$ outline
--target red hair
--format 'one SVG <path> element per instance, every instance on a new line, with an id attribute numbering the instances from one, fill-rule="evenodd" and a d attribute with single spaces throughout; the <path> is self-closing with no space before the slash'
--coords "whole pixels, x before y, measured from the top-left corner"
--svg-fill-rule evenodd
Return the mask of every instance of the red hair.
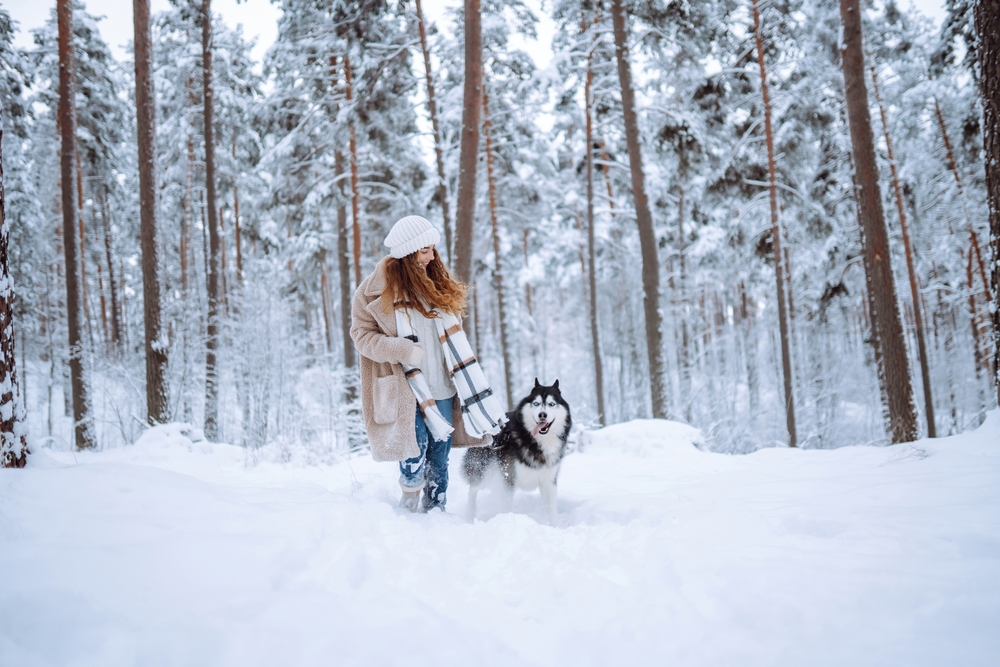
<path id="1" fill-rule="evenodd" d="M 467 303 L 468 286 L 452 277 L 435 247 L 433 251 L 434 258 L 427 264 L 426 270 L 418 263 L 416 251 L 400 259 L 389 257 L 386 263 L 387 293 L 391 298 L 391 303 L 394 309 L 412 307 L 429 319 L 435 317 L 433 310 L 441 310 L 456 315 L 463 314 Z"/>

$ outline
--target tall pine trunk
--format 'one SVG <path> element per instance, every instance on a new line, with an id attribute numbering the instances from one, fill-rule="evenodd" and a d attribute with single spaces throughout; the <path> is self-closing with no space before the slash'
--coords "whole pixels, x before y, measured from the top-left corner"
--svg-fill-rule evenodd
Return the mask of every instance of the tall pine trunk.
<path id="1" fill-rule="evenodd" d="M 924 320 L 919 289 L 902 190 L 899 180 L 887 118 L 882 98 L 875 65 L 871 62 L 870 66 L 875 96 L 878 103 L 886 144 L 892 182 L 899 219 L 908 273 L 909 282 L 914 311 L 915 330 L 918 346 L 918 354 L 921 371 L 928 437 L 936 438 L 936 428 L 924 324 Z"/>
<path id="2" fill-rule="evenodd" d="M 893 443 L 916 440 L 917 428 L 909 364 L 890 260 L 887 231 L 882 205 L 868 102 L 862 34 L 862 20 L 859 0 L 841 0 L 840 6 L 843 29 L 842 65 L 844 74 L 847 109 L 858 185 L 857 196 L 862 235 L 862 244 L 874 310 L 871 314 L 873 334 L 879 338 L 888 401 L 889 431 Z"/>
<path id="3" fill-rule="evenodd" d="M 501 247 L 497 215 L 497 197 L 492 138 L 491 133 L 492 125 L 488 102 L 488 95 L 484 89 L 483 94 L 484 116 L 483 130 L 485 138 L 485 147 L 487 167 L 487 178 L 492 240 L 495 258 L 493 279 L 498 303 L 501 339 L 501 350 L 504 363 L 505 385 L 508 409 L 513 409 L 514 403 L 513 397 L 512 368 L 506 294 L 504 285 Z"/>
<path id="4" fill-rule="evenodd" d="M 680 402 L 683 419 L 688 422 L 692 422 L 692 414 L 691 410 L 693 398 L 691 391 L 692 386 L 691 359 L 691 343 L 688 325 L 687 308 L 688 289 L 687 284 L 686 251 L 686 232 L 684 226 L 684 191 L 680 188 L 678 200 L 678 259 L 679 273 L 678 286 L 675 300 L 678 306 L 677 311 L 680 322 L 679 381 L 679 389 L 681 393 Z"/>
<path id="5" fill-rule="evenodd" d="M 110 225 L 110 211 L 108 200 L 107 186 L 103 186 L 101 192 L 101 198 L 103 233 L 106 259 L 108 267 L 111 321 L 111 337 L 113 348 L 116 352 L 120 350 L 121 344 L 121 319 L 114 263 L 113 248 Z"/>
<path id="6" fill-rule="evenodd" d="M 357 144 L 355 123 L 352 118 L 349 125 L 349 147 L 353 244 L 354 271 L 355 285 L 359 285 L 362 279 L 361 274 L 361 251 L 362 247 L 360 217 L 360 199 Z M 349 106 L 353 103 L 354 97 L 353 74 L 349 56 L 344 54 L 345 91 L 346 99 Z"/>
<path id="7" fill-rule="evenodd" d="M 995 375 L 993 379 L 997 403 L 1000 404 L 1000 0 L 978 0 L 975 9 L 975 25 L 979 40 L 978 55 L 980 67 L 979 78 L 982 96 L 986 182 L 990 221 L 990 246 L 992 250 L 991 279 L 993 299 L 992 316 L 994 362 L 993 367 Z"/>
<path id="8" fill-rule="evenodd" d="M 345 158 L 343 152 L 337 148 L 334 153 L 334 168 L 335 180 L 339 189 L 339 196 L 337 200 L 337 220 L 336 224 L 337 236 L 337 265 L 340 289 L 340 324 L 342 341 L 344 366 L 348 373 L 344 388 L 346 402 L 353 402 L 358 394 L 353 371 L 355 364 L 355 349 L 350 334 L 350 319 L 352 288 L 350 270 L 351 261 L 349 248 L 347 222 L 345 170 Z M 331 89 L 336 88 L 336 56 L 331 56 L 330 63 Z M 345 55 L 345 83 L 348 95 L 352 95 L 351 87 L 348 82 L 348 72 L 349 64 Z M 334 106 L 332 119 L 336 120 L 339 104 Z"/>
<path id="9" fill-rule="evenodd" d="M 606 424 L 603 383 L 603 366 L 599 334 L 596 277 L 595 220 L 594 211 L 594 156 L 595 144 L 593 134 L 593 56 L 594 40 L 592 32 L 588 48 L 585 90 L 585 102 L 587 202 L 587 222 L 588 266 L 590 325 L 595 379 L 595 388 L 598 419 L 602 426 Z M 586 33 L 586 20 L 584 20 L 584 30 Z"/>
<path id="10" fill-rule="evenodd" d="M 134 16 L 134 42 L 136 85 L 136 107 L 139 179 L 140 239 L 142 262 L 145 335 L 147 422 L 151 425 L 168 422 L 169 418 L 168 398 L 165 377 L 167 362 L 166 342 L 161 339 L 161 299 L 158 268 L 156 205 L 155 152 L 155 102 L 154 85 L 150 70 L 153 57 L 150 35 L 150 15 L 149 0 L 133 0 Z"/>
<path id="11" fill-rule="evenodd" d="M 795 417 L 789 315 L 786 300 L 784 271 L 785 265 L 781 242 L 781 230 L 777 192 L 776 165 L 769 90 L 767 83 L 759 10 L 757 0 L 753 0 L 752 4 L 758 64 L 760 72 L 765 124 L 765 134 L 767 150 L 772 240 L 776 279 L 777 300 L 781 349 L 786 419 L 786 426 L 789 437 L 789 445 L 795 447 L 797 443 L 797 434 Z"/>
<path id="12" fill-rule="evenodd" d="M 613 0 L 612 13 L 617 66 L 621 88 L 624 123 L 642 257 L 642 277 L 644 292 L 644 309 L 652 411 L 654 418 L 666 418 L 668 402 L 662 348 L 662 317 L 659 305 L 660 294 L 659 285 L 660 273 L 658 251 L 653 223 L 645 188 L 640 142 L 633 87 L 628 57 L 626 15 L 622 0 Z"/>
<path id="13" fill-rule="evenodd" d="M 5 378 L 0 390 L 0 468 L 20 468 L 25 466 L 29 452 L 26 439 L 27 429 L 24 398 L 21 389 L 16 361 L 13 310 L 14 291 L 9 266 L 9 241 L 10 227 L 6 221 L 2 153 L 3 131 L 0 126 L 0 377 Z"/>
<path id="14" fill-rule="evenodd" d="M 953 175 L 963 211 L 963 216 L 966 220 L 970 237 L 970 243 L 976 254 L 979 271 L 989 300 L 991 297 L 984 264 L 979 251 L 980 246 L 977 234 L 966 209 L 964 185 L 957 164 L 944 117 L 938 102 L 935 98 L 935 113 L 941 133 L 949 169 Z"/>
<path id="15" fill-rule="evenodd" d="M 973 356 L 975 371 L 976 385 L 979 396 L 980 417 L 985 412 L 986 398 L 981 380 L 982 375 L 981 370 L 985 370 L 988 379 L 990 375 L 988 357 L 983 354 L 980 332 L 977 320 L 977 311 L 975 293 L 973 286 L 973 256 L 970 250 L 966 267 L 966 276 L 969 289 L 967 299 L 970 318 L 970 326 L 973 342 Z"/>
<path id="16" fill-rule="evenodd" d="M 465 75 L 463 98 L 462 132 L 460 146 L 459 172 L 455 227 L 456 236 L 453 257 L 454 270 L 458 279 L 467 284 L 472 285 L 473 233 L 473 219 L 475 211 L 476 188 L 483 74 L 482 57 L 481 11 L 480 0 L 465 0 L 464 7 L 465 33 L 464 37 Z"/>
<path id="17" fill-rule="evenodd" d="M 431 64 L 430 53 L 427 40 L 426 29 L 422 11 L 421 0 L 415 0 L 418 27 L 425 70 L 427 94 L 427 105 L 433 129 L 436 164 L 438 175 L 438 196 L 442 209 L 446 256 L 448 263 L 451 264 L 453 238 L 446 178 L 443 155 L 443 138 L 440 129 Z"/>
<path id="18" fill-rule="evenodd" d="M 74 78 L 75 66 L 73 38 L 73 17 L 72 0 L 57 0 L 57 11 L 59 55 L 59 127 L 61 138 L 61 196 L 67 296 L 66 300 L 70 377 L 74 426 L 74 441 L 77 449 L 88 449 L 95 445 L 91 423 L 91 407 L 84 375 L 81 333 L 82 319 L 81 286 L 81 271 L 78 251 L 77 200 L 74 190 L 76 179 L 75 139 L 76 131 L 75 92 Z"/>
<path id="19" fill-rule="evenodd" d="M 202 51 L 204 122 L 206 196 L 205 207 L 209 237 L 209 250 L 207 278 L 208 313 L 206 348 L 206 373 L 204 431 L 208 440 L 217 440 L 219 436 L 217 352 L 219 341 L 221 294 L 220 267 L 220 241 L 217 217 L 215 183 L 214 102 L 212 58 L 211 0 L 202 0 Z"/>

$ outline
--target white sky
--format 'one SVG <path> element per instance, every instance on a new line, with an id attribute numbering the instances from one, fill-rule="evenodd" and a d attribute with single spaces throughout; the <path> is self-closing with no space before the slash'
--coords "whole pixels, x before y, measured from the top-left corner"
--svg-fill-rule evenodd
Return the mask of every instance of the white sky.
<path id="1" fill-rule="evenodd" d="M 245 36 L 259 38 L 253 55 L 259 61 L 276 37 L 280 10 L 268 0 L 244 0 L 239 4 L 234 0 L 212 0 L 213 11 L 223 16 L 225 22 L 233 28 L 238 23 L 243 23 Z M 89 13 L 107 17 L 100 23 L 101 33 L 118 59 L 126 58 L 126 47 L 133 37 L 132 12 L 132 0 L 90 0 L 86 2 Z M 54 0 L 0 0 L 0 6 L 4 7 L 20 25 L 15 41 L 18 46 L 31 46 L 30 29 L 43 25 L 54 5 Z M 553 26 L 548 20 L 539 26 L 539 41 L 513 45 L 530 52 L 540 68 L 548 65 Z M 445 12 L 448 7 L 460 5 L 461 0 L 426 0 L 423 4 L 427 20 L 438 22 L 440 28 L 446 28 Z M 940 24 L 945 14 L 944 0 L 911 0 L 913 5 Z M 544 17 L 543 5 L 547 10 L 549 3 L 545 0 L 527 0 L 526 4 L 534 8 L 537 15 Z M 153 13 L 169 7 L 168 0 L 151 0 Z"/>

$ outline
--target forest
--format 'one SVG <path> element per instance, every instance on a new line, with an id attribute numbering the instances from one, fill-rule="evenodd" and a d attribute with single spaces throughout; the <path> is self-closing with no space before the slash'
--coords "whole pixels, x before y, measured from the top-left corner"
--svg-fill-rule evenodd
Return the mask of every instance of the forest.
<path id="1" fill-rule="evenodd" d="M 0 105 L 2 156 L 1 310 L 3 465 L 22 465 L 31 449 L 105 449 L 135 442 L 149 425 L 182 421 L 265 460 L 327 462 L 367 448 L 357 396 L 358 358 L 348 333 L 352 292 L 386 252 L 382 242 L 395 220 L 422 214 L 443 233 L 439 252 L 471 289 L 466 329 L 493 387 L 510 406 L 538 379 L 561 382 L 577 423 L 584 430 L 643 418 L 674 419 L 700 428 L 711 451 L 742 454 L 777 445 L 819 449 L 904 442 L 971 431 L 997 406 L 1000 309 L 1000 14 L 997 1 L 950 0 L 942 27 L 896 1 L 842 0 L 548 0 L 541 9 L 556 26 L 551 63 L 544 69 L 515 45 L 536 37 L 539 10 L 519 0 L 467 0 L 441 24 L 426 20 L 420 0 L 276 0 L 282 12 L 276 41 L 259 63 L 240 27 L 225 24 L 206 0 L 173 0 L 165 13 L 136 12 L 132 61 L 114 59 L 84 1 L 56 0 L 49 22 L 33 31 L 33 48 L 14 47 L 15 23 L 0 7 Z"/>

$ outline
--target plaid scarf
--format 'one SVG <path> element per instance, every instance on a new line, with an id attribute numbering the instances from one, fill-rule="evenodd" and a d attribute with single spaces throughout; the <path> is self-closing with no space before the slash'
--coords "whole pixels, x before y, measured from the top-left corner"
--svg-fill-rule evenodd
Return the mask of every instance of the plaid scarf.
<path id="1" fill-rule="evenodd" d="M 449 313 L 438 312 L 434 319 L 446 362 L 459 397 L 463 422 L 466 432 L 473 437 L 480 438 L 487 434 L 496 435 L 506 417 L 503 409 L 486 379 L 457 317 Z M 429 430 L 436 441 L 446 440 L 453 430 L 438 409 L 420 369 L 404 363 L 403 369 Z M 397 332 L 399 336 L 418 342 L 411 325 L 409 309 L 396 309 Z"/>

